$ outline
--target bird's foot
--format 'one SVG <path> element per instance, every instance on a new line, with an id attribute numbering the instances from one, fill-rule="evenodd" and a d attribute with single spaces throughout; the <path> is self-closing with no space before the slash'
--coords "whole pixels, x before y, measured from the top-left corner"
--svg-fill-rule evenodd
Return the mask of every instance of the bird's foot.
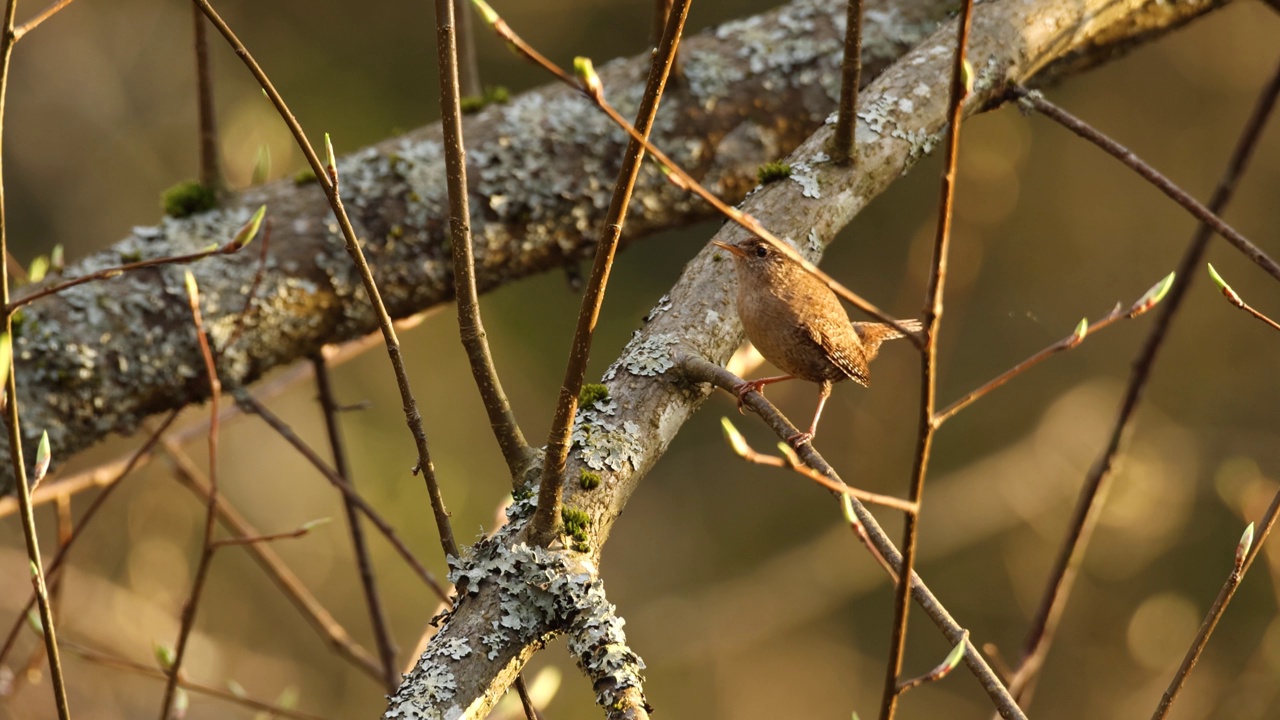
<path id="1" fill-rule="evenodd" d="M 787 443 L 794 449 L 798 451 L 802 445 L 810 443 L 814 436 L 814 432 L 810 431 L 796 433 L 787 438 Z"/>
<path id="2" fill-rule="evenodd" d="M 746 381 L 735 386 L 732 391 L 737 396 L 737 408 L 740 413 L 744 412 L 745 395 L 750 392 L 761 392 L 765 384 L 758 381 Z"/>

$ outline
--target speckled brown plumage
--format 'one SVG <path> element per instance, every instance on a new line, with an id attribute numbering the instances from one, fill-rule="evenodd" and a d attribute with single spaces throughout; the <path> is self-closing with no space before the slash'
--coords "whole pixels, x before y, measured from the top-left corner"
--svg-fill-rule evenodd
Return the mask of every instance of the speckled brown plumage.
<path id="1" fill-rule="evenodd" d="M 811 440 L 833 383 L 849 378 L 866 387 L 870 381 L 868 364 L 876 357 L 882 342 L 903 336 L 897 329 L 883 323 L 851 322 L 837 297 L 825 284 L 764 241 L 753 237 L 733 244 L 714 242 L 731 253 L 738 278 L 737 308 L 747 336 L 763 357 L 787 374 L 746 382 L 736 390 L 740 398 L 748 391 L 759 391 L 767 384 L 797 378 L 819 383 L 820 391 L 818 406 L 809 430 L 790 439 L 794 446 Z M 903 324 L 910 330 L 919 330 L 919 321 L 909 321 Z"/>

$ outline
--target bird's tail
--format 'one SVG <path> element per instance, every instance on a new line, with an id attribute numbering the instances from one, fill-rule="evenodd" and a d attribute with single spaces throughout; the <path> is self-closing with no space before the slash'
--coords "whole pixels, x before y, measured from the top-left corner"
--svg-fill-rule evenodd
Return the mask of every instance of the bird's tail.
<path id="1" fill-rule="evenodd" d="M 877 356 L 880 345 L 885 341 L 903 337 L 902 333 L 891 325 L 875 322 L 854 322 L 853 326 L 862 342 L 867 362 L 869 362 Z M 923 326 L 920 320 L 911 319 L 900 321 L 901 325 L 910 332 L 918 332 L 922 330 Z"/>

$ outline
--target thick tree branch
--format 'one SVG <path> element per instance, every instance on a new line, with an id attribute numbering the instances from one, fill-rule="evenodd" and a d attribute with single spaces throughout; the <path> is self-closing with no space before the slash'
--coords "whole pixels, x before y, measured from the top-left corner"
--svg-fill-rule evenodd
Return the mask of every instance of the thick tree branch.
<path id="1" fill-rule="evenodd" d="M 677 348 L 689 349 L 716 363 L 723 363 L 742 340 L 742 332 L 733 310 L 731 274 L 717 251 L 708 248 L 693 260 L 604 377 L 610 398 L 579 409 L 567 477 L 594 475 L 600 484 L 569 482 L 563 503 L 580 514 L 593 551 L 603 544 L 641 478 L 653 467 L 681 426 L 709 394 L 707 386 L 682 381 L 673 369 Z M 834 127 L 821 127 L 788 159 L 793 168 L 802 168 L 790 181 L 774 183 L 750 196 L 743 208 L 780 236 L 791 236 L 805 255 L 816 259 L 829 239 L 872 199 L 913 166 L 933 144 L 943 131 L 955 26 L 948 26 L 929 38 L 872 83 L 860 97 L 857 172 L 834 164 L 824 152 Z M 1153 0 L 1087 0 L 1065 4 L 1056 0 L 998 0 L 977 6 L 969 54 L 978 78 L 965 110 L 970 113 L 998 102 L 1008 83 L 1039 79 L 1055 59 L 1067 57 L 1078 67 L 1075 51 L 1094 44 L 1100 34 L 1120 44 L 1129 38 L 1118 27 L 1149 36 L 1156 28 L 1170 29 L 1218 6 L 1216 2 L 1171 5 Z M 510 614 L 511 573 L 488 580 L 467 575 L 474 590 L 456 609 L 398 695 L 387 717 L 436 717 L 464 707 L 468 717 L 484 715 L 526 661 L 549 637 L 566 629 L 566 616 L 548 613 L 514 628 L 493 622 Z M 430 678 L 447 678 L 448 698 L 414 694 Z M 516 531 L 529 510 L 523 503 L 505 543 L 515 551 L 527 537 Z M 728 224 L 715 237 L 730 243 L 746 231 Z M 697 57 L 686 55 L 686 73 L 696 77 Z M 781 24 L 805 25 L 813 18 L 802 14 Z M 559 548 L 571 561 L 579 556 Z"/>

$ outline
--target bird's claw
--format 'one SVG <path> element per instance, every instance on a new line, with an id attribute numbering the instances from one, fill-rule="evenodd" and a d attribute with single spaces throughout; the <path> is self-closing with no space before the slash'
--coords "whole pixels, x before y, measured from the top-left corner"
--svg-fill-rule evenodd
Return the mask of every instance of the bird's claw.
<path id="1" fill-rule="evenodd" d="M 806 431 L 797 433 L 787 438 L 787 443 L 794 449 L 798 451 L 802 445 L 810 443 L 814 436 L 813 432 Z"/>
<path id="2" fill-rule="evenodd" d="M 748 392 L 761 392 L 762 385 L 753 381 L 746 381 L 735 386 L 732 391 L 737 396 L 737 408 L 740 414 L 745 414 L 744 407 L 745 397 Z"/>

